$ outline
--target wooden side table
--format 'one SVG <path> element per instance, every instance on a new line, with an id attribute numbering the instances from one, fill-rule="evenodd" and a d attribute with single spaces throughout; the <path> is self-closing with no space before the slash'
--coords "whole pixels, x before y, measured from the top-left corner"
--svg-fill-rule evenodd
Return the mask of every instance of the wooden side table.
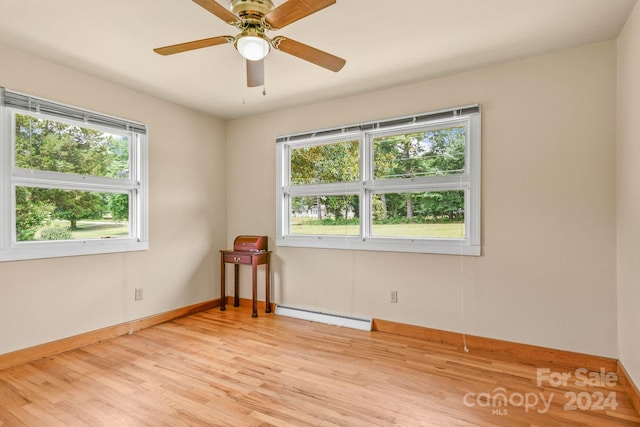
<path id="1" fill-rule="evenodd" d="M 266 306 L 265 313 L 271 313 L 270 294 L 270 257 L 271 251 L 259 251 L 253 252 L 247 251 L 221 250 L 221 300 L 220 311 L 226 311 L 226 284 L 225 275 L 226 263 L 232 263 L 234 266 L 234 307 L 239 307 L 239 265 L 252 265 L 252 317 L 258 317 L 257 302 L 257 269 L 258 265 L 265 264 L 266 302 Z"/>

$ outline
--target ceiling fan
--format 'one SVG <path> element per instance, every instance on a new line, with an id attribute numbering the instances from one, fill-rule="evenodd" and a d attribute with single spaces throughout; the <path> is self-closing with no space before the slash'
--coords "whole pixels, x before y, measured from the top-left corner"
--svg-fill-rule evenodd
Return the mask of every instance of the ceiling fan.
<path id="1" fill-rule="evenodd" d="M 214 0 L 192 0 L 197 4 L 225 22 L 238 28 L 241 32 L 234 36 L 220 36 L 162 47 L 153 50 L 157 53 L 163 55 L 169 55 L 197 49 L 229 43 L 233 43 L 235 47 L 246 60 L 247 74 L 247 86 L 252 87 L 264 85 L 264 59 L 272 48 L 279 50 L 335 72 L 340 71 L 346 63 L 344 59 L 283 36 L 277 36 L 273 38 L 266 37 L 266 32 L 283 28 L 288 25 L 336 3 L 336 0 L 289 0 L 275 8 L 271 0 L 231 0 L 229 10 Z"/>

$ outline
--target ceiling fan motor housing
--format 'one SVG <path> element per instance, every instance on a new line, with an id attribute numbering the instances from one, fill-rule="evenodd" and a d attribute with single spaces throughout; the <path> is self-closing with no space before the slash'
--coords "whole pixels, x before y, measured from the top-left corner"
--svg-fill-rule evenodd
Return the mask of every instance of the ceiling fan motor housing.
<path id="1" fill-rule="evenodd" d="M 242 19 L 254 19 L 259 22 L 262 18 L 265 15 L 274 9 L 274 5 L 271 0 L 232 0 L 230 4 L 231 11 Z"/>

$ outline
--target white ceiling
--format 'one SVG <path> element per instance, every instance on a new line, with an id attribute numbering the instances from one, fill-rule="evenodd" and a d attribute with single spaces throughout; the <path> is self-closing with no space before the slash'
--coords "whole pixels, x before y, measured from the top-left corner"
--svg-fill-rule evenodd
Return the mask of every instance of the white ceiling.
<path id="1" fill-rule="evenodd" d="M 637 0 L 339 0 L 332 6 L 268 35 L 283 35 L 347 59 L 347 64 L 341 72 L 334 73 L 279 51 L 272 51 L 265 61 L 266 96 L 262 95 L 263 88 L 246 88 L 244 62 L 232 45 L 222 45 L 164 57 L 153 53 L 152 48 L 220 35 L 235 35 L 237 31 L 190 0 L 0 0 L 0 43 L 130 88 L 166 99 L 225 118 L 235 118 L 394 86 L 490 64 L 616 38 Z M 217 0 L 225 6 L 229 0 Z M 275 0 L 276 7 L 284 0 Z"/>

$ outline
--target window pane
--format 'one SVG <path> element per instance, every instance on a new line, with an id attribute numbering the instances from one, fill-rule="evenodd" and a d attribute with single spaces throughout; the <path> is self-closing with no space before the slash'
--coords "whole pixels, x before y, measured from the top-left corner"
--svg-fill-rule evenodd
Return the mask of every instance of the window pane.
<path id="1" fill-rule="evenodd" d="M 325 235 L 356 236 L 360 234 L 359 203 L 359 197 L 355 195 L 329 195 L 325 196 L 291 197 L 291 214 L 290 235 Z"/>
<path id="2" fill-rule="evenodd" d="M 408 133 L 374 138 L 373 142 L 374 158 L 374 179 L 386 179 L 409 178 L 428 176 L 434 176 L 451 175 L 464 173 L 465 165 L 465 127 L 450 127 L 441 129 L 412 133 Z"/>
<path id="3" fill-rule="evenodd" d="M 419 192 L 373 194 L 372 209 L 373 217 L 372 236 L 380 236 L 411 237 L 422 238 L 465 238 L 464 211 L 464 190 L 453 190 L 453 191 Z"/>
<path id="4" fill-rule="evenodd" d="M 94 192 L 73 190 L 50 189 L 27 187 L 16 187 L 16 241 L 88 239 L 123 237 L 129 237 L 128 217 L 129 213 L 129 195 L 125 193 Z"/>
<path id="5" fill-rule="evenodd" d="M 67 124 L 20 114 L 16 114 L 16 130 L 15 161 L 17 167 L 38 170 L 127 179 L 129 178 L 129 150 L 130 142 L 128 137 L 101 132 L 93 129 Z"/>
<path id="6" fill-rule="evenodd" d="M 316 184 L 344 182 L 352 182 L 360 179 L 359 160 L 359 141 L 344 142 L 301 148 L 295 148 L 291 150 L 291 181 L 293 185 Z"/>

